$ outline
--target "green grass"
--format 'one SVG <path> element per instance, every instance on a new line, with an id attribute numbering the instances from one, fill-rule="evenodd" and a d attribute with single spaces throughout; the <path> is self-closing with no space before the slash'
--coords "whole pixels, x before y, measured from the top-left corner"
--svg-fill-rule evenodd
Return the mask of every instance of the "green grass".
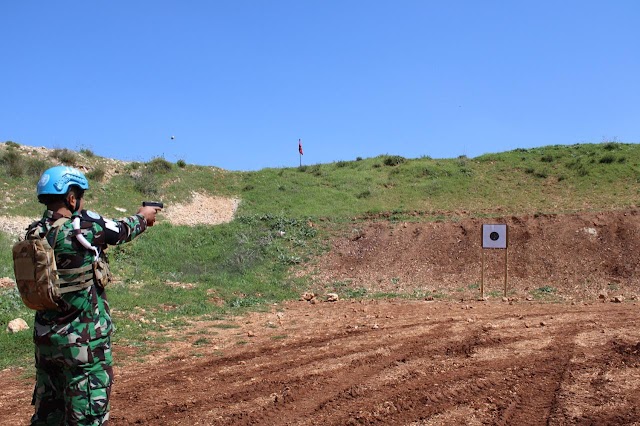
<path id="1" fill-rule="evenodd" d="M 231 172 L 212 167 L 170 163 L 160 157 L 145 163 L 111 165 L 91 152 L 58 151 L 55 158 L 38 159 L 25 154 L 31 149 L 13 142 L 0 145 L 0 185 L 12 190 L 0 209 L 0 215 L 39 217 L 43 210 L 33 194 L 39 173 L 58 159 L 86 164 L 91 188 L 86 194 L 86 207 L 115 218 L 134 213 L 143 199 L 161 200 L 168 206 L 189 201 L 193 192 L 241 199 L 234 222 L 215 226 L 175 226 L 161 222 L 133 242 L 109 249 L 112 267 L 119 282 L 108 289 L 117 329 L 114 342 L 139 347 L 141 351 L 154 350 L 162 339 L 162 327 L 188 327 L 190 321 L 201 318 L 222 320 L 244 310 L 262 309 L 270 304 L 296 298 L 309 287 L 311 280 L 291 274 L 292 269 L 308 263 L 328 248 L 329 235 L 356 235 L 361 219 L 387 220 L 436 221 L 452 220 L 453 212 L 465 211 L 476 217 L 621 209 L 640 205 L 640 145 L 611 142 L 522 149 L 483 155 L 475 158 L 433 159 L 429 157 L 410 159 L 392 155 L 291 168 L 268 168 L 253 172 Z M 32 347 L 30 331 L 10 335 L 5 332 L 7 322 L 19 316 L 32 323 L 33 313 L 23 307 L 13 288 L 0 290 L 0 367 L 30 364 Z M 396 297 L 444 299 L 457 296 L 440 290 L 433 293 L 381 293 L 343 283 L 327 283 L 322 292 L 336 291 L 342 298 L 383 298 Z M 0 276 L 14 277 L 10 250 L 13 239 L 0 232 Z M 534 292 L 534 297 L 545 300 L 556 296 L 552 290 L 542 287 Z M 167 281 L 194 284 L 188 288 L 168 286 Z"/>
<path id="2" fill-rule="evenodd" d="M 393 212 L 399 217 L 416 211 L 428 216 L 436 212 L 459 210 L 480 212 L 500 210 L 506 214 L 575 211 L 587 207 L 594 210 L 635 206 L 639 195 L 638 184 L 640 180 L 640 148 L 637 144 L 607 143 L 521 149 L 485 155 L 474 158 L 434 159 L 428 157 L 399 160 L 396 156 L 386 155 L 355 161 L 344 161 L 291 168 L 268 168 L 253 172 L 231 172 L 212 167 L 172 164 L 161 158 L 154 159 L 147 163 L 132 163 L 118 168 L 118 173 L 107 182 L 103 182 L 100 157 L 89 157 L 94 164 L 87 174 L 95 177 L 87 194 L 88 205 L 106 215 L 117 217 L 121 214 L 115 206 L 133 212 L 144 198 L 160 199 L 168 204 L 187 201 L 193 192 L 236 197 L 242 200 L 239 210 L 240 215 L 272 214 L 298 218 L 309 217 L 337 221 L 359 216 Z M 34 200 L 33 191 L 39 173 L 11 176 L 12 164 L 25 164 L 27 159 L 18 149 L 5 145 L 0 151 L 0 182 L 5 182 L 13 188 L 11 200 L 2 209 L 4 214 L 38 216 L 42 207 Z"/>
<path id="3" fill-rule="evenodd" d="M 553 287 L 549 285 L 545 285 L 533 290 L 531 293 L 535 300 L 551 300 L 556 298 L 556 294 L 557 290 Z"/>
<path id="4" fill-rule="evenodd" d="M 34 312 L 24 306 L 16 289 L 12 288 L 9 289 L 0 289 L 0 354 L 0 370 L 8 367 L 15 366 L 24 367 L 33 363 L 33 356 L 32 329 L 26 330 L 13 334 L 6 331 L 9 322 L 17 318 L 21 318 L 25 320 L 30 327 L 32 327 Z"/>

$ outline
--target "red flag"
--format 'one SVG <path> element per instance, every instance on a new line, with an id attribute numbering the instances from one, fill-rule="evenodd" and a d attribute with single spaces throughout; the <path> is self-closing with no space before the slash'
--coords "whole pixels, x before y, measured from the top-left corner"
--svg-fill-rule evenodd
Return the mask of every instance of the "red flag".
<path id="1" fill-rule="evenodd" d="M 303 155 L 303 150 L 302 148 L 301 141 L 299 138 L 299 151 L 300 155 Z"/>

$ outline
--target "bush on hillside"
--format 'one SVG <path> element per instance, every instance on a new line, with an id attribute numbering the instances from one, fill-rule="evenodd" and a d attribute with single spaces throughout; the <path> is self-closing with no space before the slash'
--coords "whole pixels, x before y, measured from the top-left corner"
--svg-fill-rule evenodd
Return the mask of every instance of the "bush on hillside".
<path id="1" fill-rule="evenodd" d="M 134 181 L 134 188 L 142 194 L 147 196 L 156 195 L 159 193 L 159 184 L 158 180 L 155 175 L 148 171 L 137 174 L 131 176 Z"/>
<path id="2" fill-rule="evenodd" d="M 0 159 L 0 161 L 3 165 L 7 174 L 11 177 L 21 177 L 25 172 L 25 161 L 23 156 L 18 152 L 14 150 L 6 150 Z"/>
<path id="3" fill-rule="evenodd" d="M 607 154 L 600 158 L 599 163 L 604 164 L 611 164 L 615 162 L 616 161 L 616 157 L 615 156 L 611 154 Z"/>
<path id="4" fill-rule="evenodd" d="M 75 165 L 76 161 L 77 161 L 77 157 L 76 153 L 70 150 L 65 148 L 66 149 L 56 149 L 52 151 L 51 156 L 59 161 L 63 164 L 68 165 Z"/>
<path id="5" fill-rule="evenodd" d="M 38 178 L 44 171 L 53 165 L 44 159 L 29 157 L 26 159 L 25 170 L 26 175 Z"/>
<path id="6" fill-rule="evenodd" d="M 609 151 L 616 150 L 621 148 L 621 144 L 614 142 L 608 142 L 604 144 L 603 149 Z"/>
<path id="7" fill-rule="evenodd" d="M 387 166 L 396 166 L 404 163 L 407 161 L 406 158 L 396 155 L 392 155 L 394 156 L 385 156 L 384 161 L 383 159 L 383 164 Z"/>
<path id="8" fill-rule="evenodd" d="M 106 169 L 102 166 L 100 165 L 95 168 L 89 172 L 87 174 L 87 178 L 93 180 L 100 182 L 102 182 L 106 174 Z"/>
<path id="9" fill-rule="evenodd" d="M 146 166 L 147 171 L 153 174 L 163 174 L 171 171 L 173 167 L 172 163 L 161 157 L 156 157 L 147 163 Z"/>

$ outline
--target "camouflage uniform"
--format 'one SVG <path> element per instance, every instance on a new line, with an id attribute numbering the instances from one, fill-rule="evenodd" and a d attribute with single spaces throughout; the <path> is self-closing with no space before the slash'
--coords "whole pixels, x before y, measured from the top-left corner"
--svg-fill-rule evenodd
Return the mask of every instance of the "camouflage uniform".
<path id="1" fill-rule="evenodd" d="M 59 311 L 45 310 L 36 312 L 34 330 L 36 382 L 32 403 L 35 407 L 35 412 L 31 420 L 31 425 L 105 425 L 109 417 L 109 397 L 113 376 L 111 346 L 112 325 L 109 307 L 104 288 L 95 284 L 82 290 L 63 294 Z M 142 214 L 115 221 L 107 220 L 95 213 L 84 210 L 73 214 L 81 217 L 81 231 L 88 242 L 102 250 L 108 245 L 115 245 L 130 241 L 144 231 L 147 226 Z M 56 261 L 59 269 L 69 269 L 90 265 L 93 261 L 93 253 L 82 246 L 75 238 L 71 220 L 60 226 L 58 233 L 51 232 L 48 238 L 51 245 L 55 237 L 55 249 Z M 39 224 L 42 236 L 61 215 L 47 210 Z"/>

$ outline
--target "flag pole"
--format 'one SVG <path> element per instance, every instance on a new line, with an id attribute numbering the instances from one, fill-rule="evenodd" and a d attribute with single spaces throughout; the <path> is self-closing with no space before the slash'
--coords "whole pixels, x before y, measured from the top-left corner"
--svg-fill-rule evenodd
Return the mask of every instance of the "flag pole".
<path id="1" fill-rule="evenodd" d="M 300 168 L 302 165 L 302 159 L 303 151 L 301 143 L 301 139 L 299 139 L 299 160 Z"/>

